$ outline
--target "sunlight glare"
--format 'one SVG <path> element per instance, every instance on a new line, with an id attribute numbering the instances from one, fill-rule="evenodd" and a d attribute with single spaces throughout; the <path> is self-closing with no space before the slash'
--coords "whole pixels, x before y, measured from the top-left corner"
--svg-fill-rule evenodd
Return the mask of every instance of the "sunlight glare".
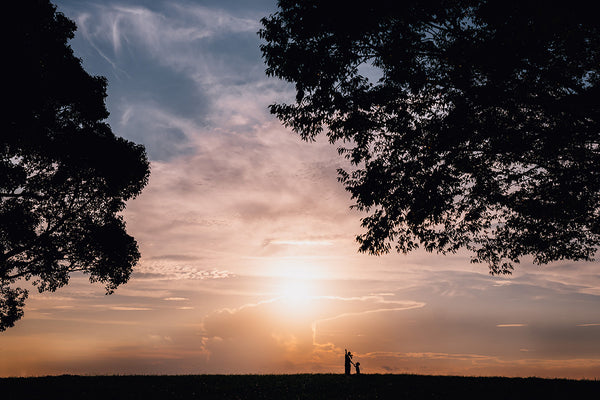
<path id="1" fill-rule="evenodd" d="M 288 279 L 281 283 L 280 295 L 282 299 L 291 305 L 296 306 L 307 306 L 314 294 L 313 289 L 308 280 Z"/>

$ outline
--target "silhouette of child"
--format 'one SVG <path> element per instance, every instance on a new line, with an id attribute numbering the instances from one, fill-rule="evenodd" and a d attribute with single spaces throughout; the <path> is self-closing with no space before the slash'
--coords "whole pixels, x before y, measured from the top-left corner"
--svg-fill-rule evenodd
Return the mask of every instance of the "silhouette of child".
<path id="1" fill-rule="evenodd" d="M 360 362 L 357 362 L 354 364 L 356 371 L 357 376 L 359 373 L 360 375 Z"/>

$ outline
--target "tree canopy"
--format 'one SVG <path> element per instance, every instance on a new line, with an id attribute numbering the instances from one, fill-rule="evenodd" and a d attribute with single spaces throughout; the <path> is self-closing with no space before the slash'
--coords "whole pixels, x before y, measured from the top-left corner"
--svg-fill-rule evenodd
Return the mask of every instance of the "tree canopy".
<path id="1" fill-rule="evenodd" d="M 9 35 L 6 39 L 5 64 L 8 68 L 5 89 L 5 117 L 0 140 L 0 332 L 12 326 L 22 315 L 28 290 L 14 286 L 19 282 L 30 280 L 40 291 L 53 291 L 68 283 L 71 272 L 80 271 L 89 275 L 90 281 L 104 283 L 108 294 L 129 279 L 133 267 L 140 257 L 136 240 L 127 234 L 121 213 L 127 200 L 137 196 L 148 181 L 149 166 L 144 147 L 115 136 L 105 119 L 109 116 L 105 104 L 107 82 L 104 77 L 88 75 L 67 42 L 74 36 L 76 25 L 62 14 L 47 0 L 28 0 L 8 3 L 5 22 Z"/>
<path id="2" fill-rule="evenodd" d="M 379 255 L 394 247 L 405 254 L 419 247 L 444 254 L 467 248 L 474 262 L 488 263 L 492 274 L 509 273 L 524 256 L 529 256 L 540 265 L 557 260 L 591 260 L 600 242 L 600 22 L 587 2 L 542 2 L 530 0 L 429 0 L 348 2 L 336 0 L 279 0 L 277 12 L 261 20 L 262 51 L 268 74 L 295 84 L 295 103 L 270 105 L 270 111 L 307 141 L 322 133 L 339 146 L 339 150 L 350 162 L 349 167 L 339 170 L 339 178 L 356 202 L 355 207 L 367 213 L 361 222 L 366 231 L 357 237 L 361 251 Z"/>

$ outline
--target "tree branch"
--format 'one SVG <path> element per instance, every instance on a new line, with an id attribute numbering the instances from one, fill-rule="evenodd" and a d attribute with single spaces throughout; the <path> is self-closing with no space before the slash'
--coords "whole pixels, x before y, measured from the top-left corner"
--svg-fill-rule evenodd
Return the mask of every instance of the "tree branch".
<path id="1" fill-rule="evenodd" d="M 14 193 L 0 192 L 0 197 L 5 198 L 7 197 L 12 198 L 33 198 L 37 200 L 46 200 L 50 197 L 49 196 L 45 196 L 34 193 L 23 192 L 19 193 Z"/>
<path id="2" fill-rule="evenodd" d="M 71 204 L 67 208 L 70 212 L 65 213 L 57 222 L 53 227 L 48 226 L 46 230 L 39 235 L 27 245 L 16 248 L 3 254 L 0 259 L 7 260 L 12 257 L 18 254 L 30 249 L 37 243 L 42 239 L 57 231 L 61 227 L 72 217 L 78 213 L 81 210 L 88 206 L 92 199 L 90 198 L 79 207 L 74 210 L 71 209 L 75 202 L 75 195 L 72 199 Z"/>

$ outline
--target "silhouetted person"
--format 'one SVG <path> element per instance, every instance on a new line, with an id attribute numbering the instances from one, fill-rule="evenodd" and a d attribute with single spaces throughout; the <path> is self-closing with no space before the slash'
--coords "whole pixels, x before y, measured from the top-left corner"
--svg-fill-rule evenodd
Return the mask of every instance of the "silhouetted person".
<path id="1" fill-rule="evenodd" d="M 346 350 L 345 351 L 345 375 L 349 375 L 351 374 L 352 354 Z"/>
<path id="2" fill-rule="evenodd" d="M 357 376 L 359 373 L 360 375 L 360 362 L 358 362 L 354 364 Z"/>

